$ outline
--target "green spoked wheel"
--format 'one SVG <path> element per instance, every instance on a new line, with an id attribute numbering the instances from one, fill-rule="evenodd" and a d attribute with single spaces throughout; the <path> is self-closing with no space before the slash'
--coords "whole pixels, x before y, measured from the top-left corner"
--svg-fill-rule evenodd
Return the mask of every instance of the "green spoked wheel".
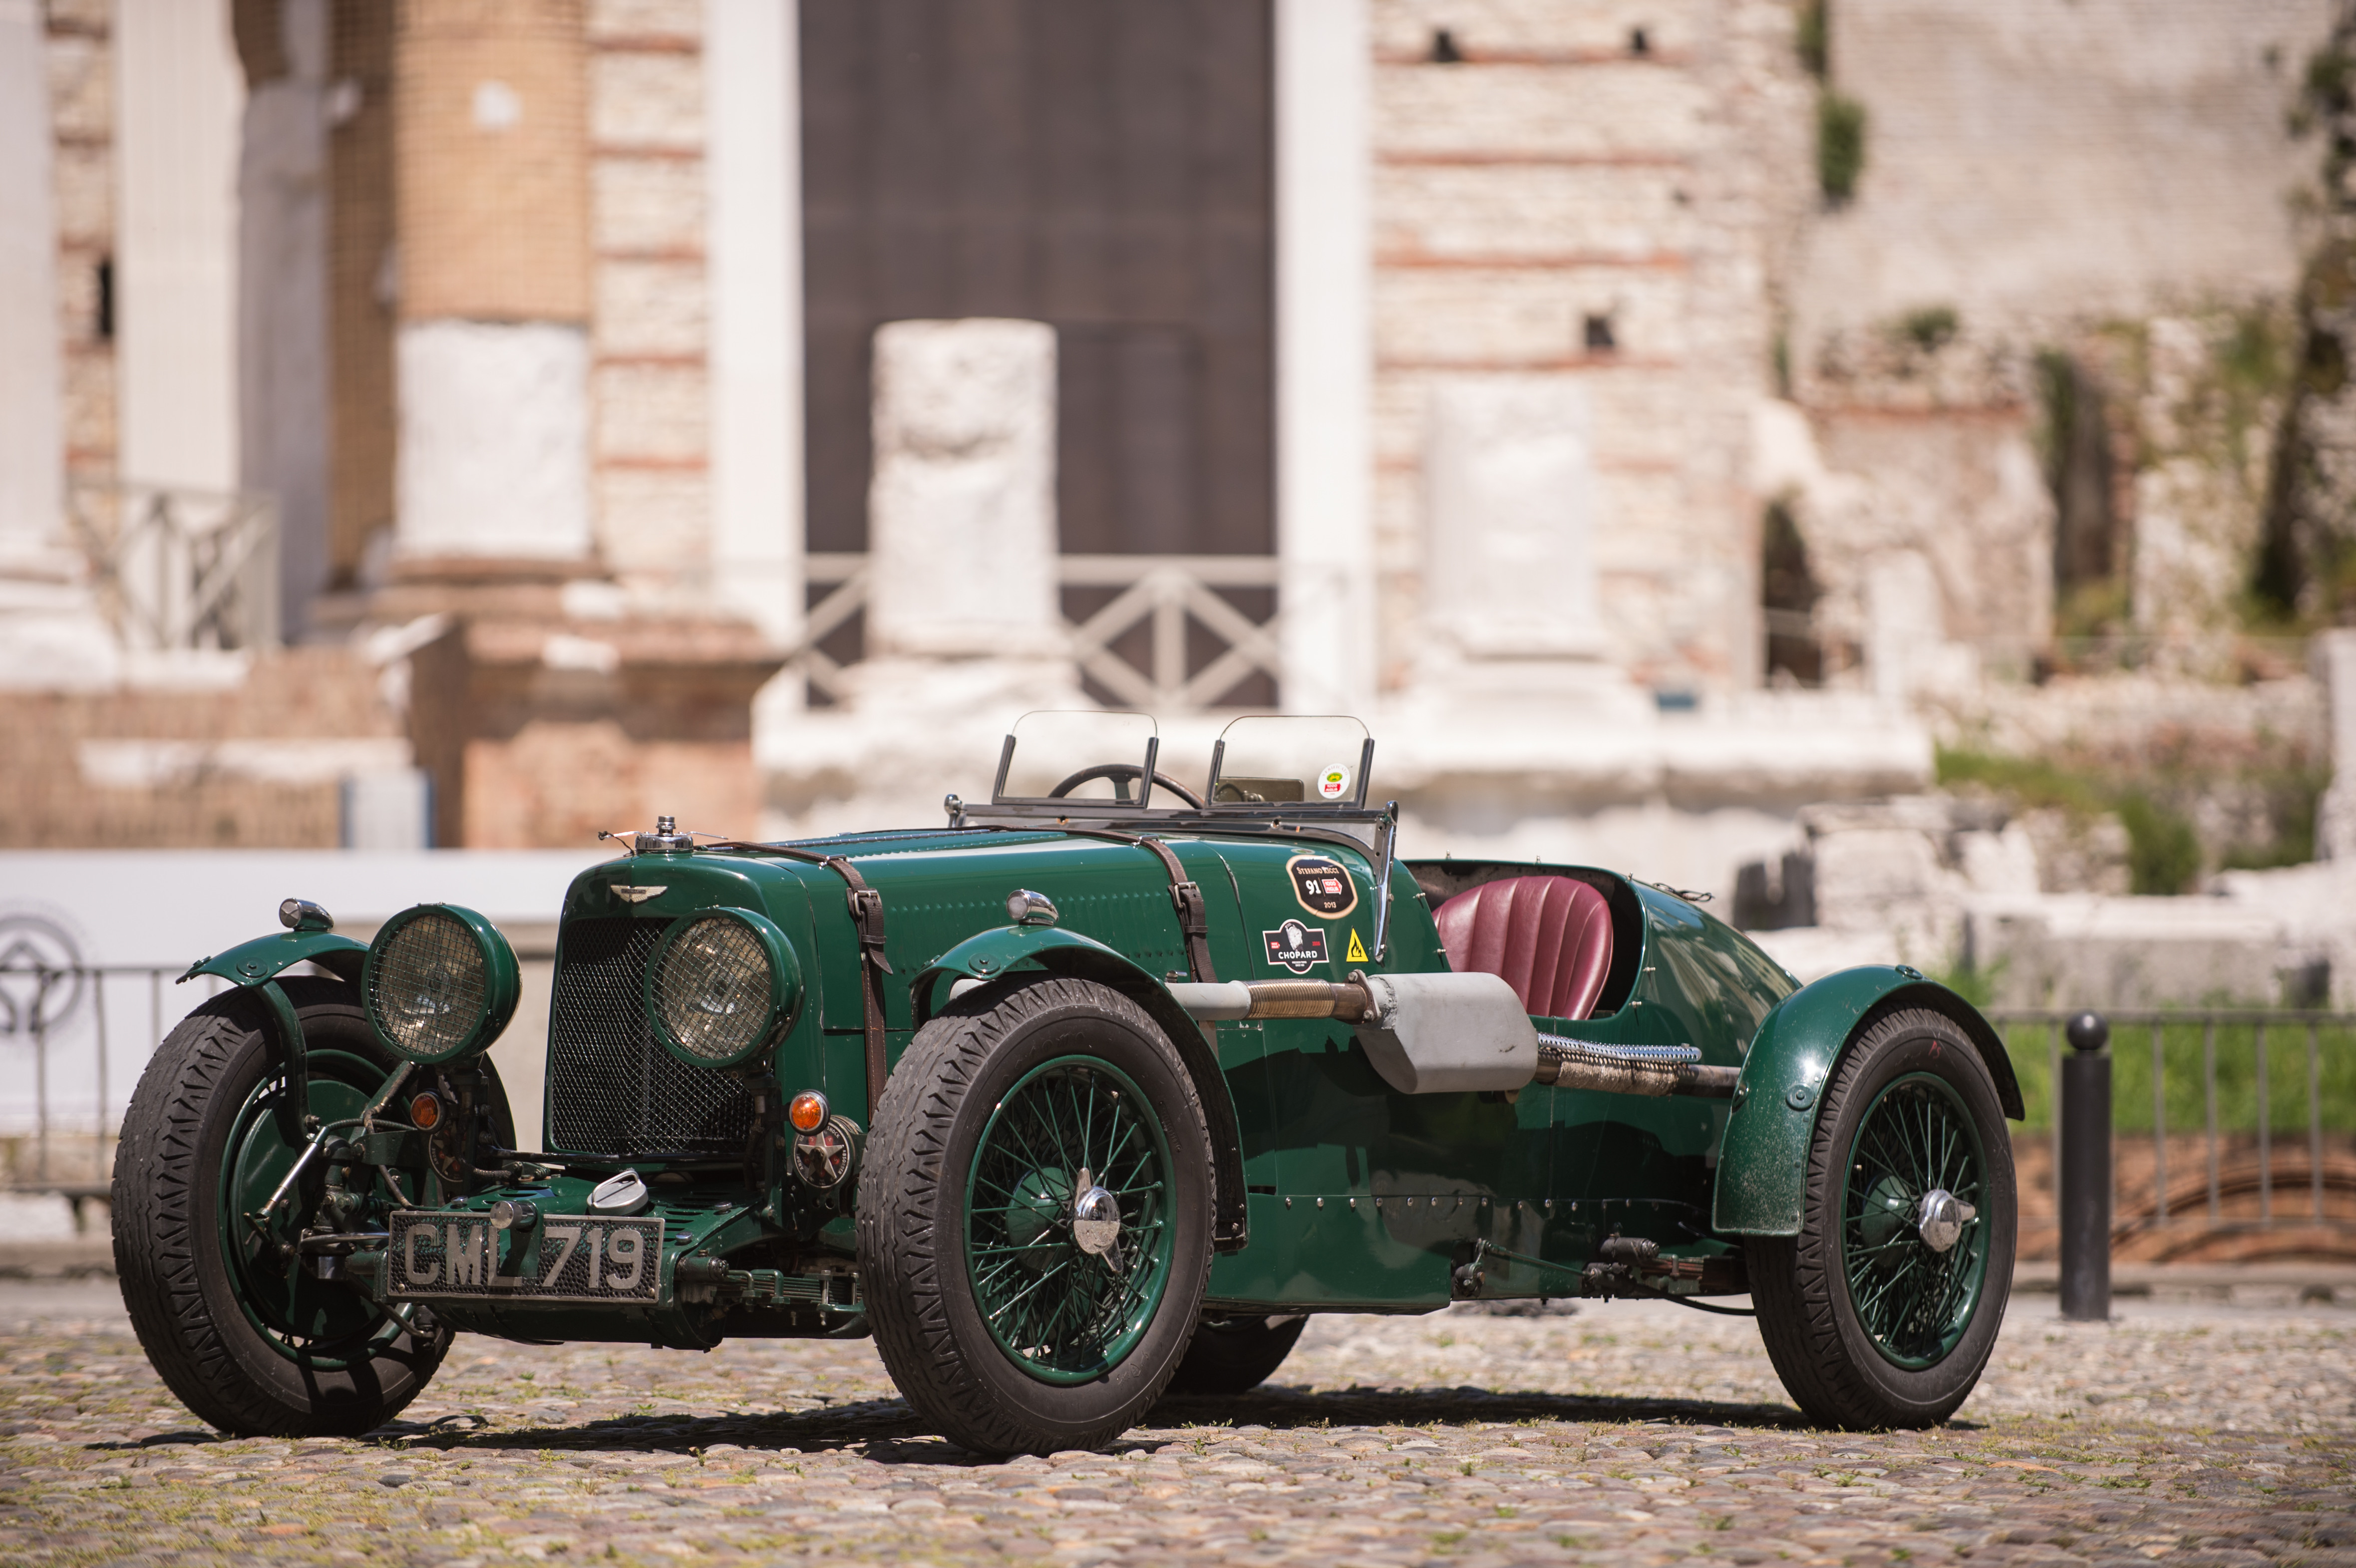
<path id="1" fill-rule="evenodd" d="M 998 1346 L 1029 1374 L 1048 1383 L 1076 1384 L 1095 1379 L 1127 1357 L 1152 1317 L 1170 1280 L 1169 1148 L 1154 1108 L 1129 1076 L 1097 1058 L 1066 1056 L 1032 1070 L 994 1106 L 976 1148 L 967 1194 L 966 1264 L 983 1320 Z"/>
<path id="2" fill-rule="evenodd" d="M 214 1237 L 236 1302 L 253 1331 L 275 1354 L 316 1369 L 343 1369 L 349 1360 L 370 1358 L 376 1342 L 396 1339 L 404 1326 L 356 1290 L 321 1279 L 284 1253 L 300 1235 L 302 1221 L 319 1195 L 318 1173 L 307 1169 L 264 1224 L 255 1222 L 301 1155 L 305 1139 L 287 1139 L 284 1104 L 291 1091 L 284 1074 L 271 1070 L 252 1089 L 232 1116 L 218 1176 L 219 1191 L 213 1216 Z M 307 1051 L 310 1111 L 328 1123 L 359 1117 L 389 1075 L 381 1064 L 347 1051 Z"/>
<path id="3" fill-rule="evenodd" d="M 279 1211 L 268 1207 L 305 1142 L 286 1077 L 273 1052 L 274 1025 L 259 997 L 238 989 L 206 1001 L 172 1030 L 148 1061 L 125 1117 L 111 1191 L 115 1261 L 125 1307 L 145 1350 L 167 1386 L 199 1419 L 239 1435 L 353 1435 L 382 1424 L 412 1400 L 439 1368 L 450 1332 L 380 1310 L 353 1286 L 316 1277 L 290 1245 L 318 1215 L 325 1177 L 316 1161 L 294 1182 Z M 310 1109 L 328 1122 L 358 1115 L 398 1064 L 375 1038 L 350 987 L 331 980 L 299 977 L 281 981 L 305 1036 Z M 511 1138 L 503 1093 L 485 1066 L 495 1135 Z"/>
<path id="4" fill-rule="evenodd" d="M 1968 1109 L 1954 1087 L 1933 1072 L 1912 1072 L 1888 1084 L 1873 1098 L 1850 1142 L 1841 1238 L 1843 1275 L 1853 1312 L 1876 1349 L 1896 1366 L 1912 1370 L 1931 1367 L 1951 1352 L 1972 1321 L 1987 1269 L 1987 1232 L 1977 1211 L 1986 1200 L 1985 1154 Z"/>
<path id="5" fill-rule="evenodd" d="M 1750 1239 L 1745 1247 L 1762 1336 L 1787 1390 L 1808 1416 L 1831 1426 L 1871 1428 L 1936 1424 L 1953 1413 L 1976 1385 L 1990 1356 L 2007 1302 L 2018 1221 L 2010 1149 L 1994 1083 L 1970 1038 L 1948 1017 L 1912 1008 L 1875 1020 L 1848 1043 L 1826 1086 L 1811 1145 L 1799 1234 Z"/>
<path id="6" fill-rule="evenodd" d="M 1191 1339 L 1209 1273 L 1210 1142 L 1199 1096 L 1174 1046 L 1141 1006 L 1109 987 L 1079 980 L 1026 976 L 969 993 L 921 1029 L 891 1074 L 860 1169 L 856 1230 L 863 1292 L 877 1346 L 897 1386 L 923 1419 L 954 1441 L 984 1455 L 1101 1447 L 1134 1423 L 1165 1388 Z"/>

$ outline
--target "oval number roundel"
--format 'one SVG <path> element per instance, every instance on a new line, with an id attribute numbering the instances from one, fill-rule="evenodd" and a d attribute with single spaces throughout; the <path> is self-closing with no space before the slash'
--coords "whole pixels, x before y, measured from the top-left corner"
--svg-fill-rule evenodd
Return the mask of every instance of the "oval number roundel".
<path id="1" fill-rule="evenodd" d="M 1359 899 L 1355 882 L 1344 867 L 1330 856 L 1302 855 L 1291 858 L 1286 865 L 1298 901 L 1310 912 L 1328 919 L 1344 916 L 1354 911 Z"/>

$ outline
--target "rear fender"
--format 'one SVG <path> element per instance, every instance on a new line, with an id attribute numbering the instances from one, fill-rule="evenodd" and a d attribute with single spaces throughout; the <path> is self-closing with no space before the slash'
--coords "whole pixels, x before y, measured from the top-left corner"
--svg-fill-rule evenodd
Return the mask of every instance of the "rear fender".
<path id="1" fill-rule="evenodd" d="M 1807 1161 L 1826 1083 L 1848 1045 L 1873 1021 L 1901 1008 L 1924 1008 L 1952 1019 L 1981 1051 L 2007 1117 L 2018 1120 L 2025 1115 L 2017 1078 L 2001 1039 L 1977 1010 L 1954 992 L 1906 968 L 1869 965 L 1826 976 L 1787 997 L 1762 1022 L 1743 1062 L 1720 1150 L 1713 1208 L 1713 1229 L 1730 1234 L 1793 1235 L 1800 1229 Z"/>
<path id="2" fill-rule="evenodd" d="M 992 982 L 1012 974 L 1037 973 L 1098 982 L 1129 996 L 1152 1017 L 1176 1048 L 1194 1082 L 1205 1114 L 1213 1146 L 1215 1187 L 1214 1245 L 1222 1253 L 1241 1250 L 1248 1238 L 1248 1211 L 1239 1129 L 1234 1105 L 1218 1062 L 1214 1038 L 1172 997 L 1163 982 L 1112 947 L 1085 935 L 1052 927 L 1010 926 L 984 931 L 955 945 L 912 980 L 912 1014 L 919 1029 L 937 1012 L 960 979 Z"/>

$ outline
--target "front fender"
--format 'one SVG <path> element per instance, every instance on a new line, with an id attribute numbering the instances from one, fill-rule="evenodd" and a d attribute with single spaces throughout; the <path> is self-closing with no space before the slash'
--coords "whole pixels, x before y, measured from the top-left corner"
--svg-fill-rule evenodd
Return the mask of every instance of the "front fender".
<path id="1" fill-rule="evenodd" d="M 917 975 L 911 983 L 912 1015 L 919 1029 L 937 1011 L 934 997 L 943 979 L 970 978 L 987 983 L 1023 970 L 1106 978 L 1126 991 L 1132 977 L 1160 989 L 1153 977 L 1115 949 L 1092 938 L 1053 926 L 1008 926 L 983 931 L 957 944 Z"/>
<path id="2" fill-rule="evenodd" d="M 357 987 L 367 946 L 348 937 L 324 931 L 284 931 L 249 941 L 196 963 L 175 983 L 183 983 L 199 975 L 214 976 L 243 987 L 258 987 L 296 963 L 312 960 Z"/>
<path id="3" fill-rule="evenodd" d="M 964 977 L 987 982 L 1025 971 L 1098 981 L 1128 995 L 1154 1018 L 1184 1061 L 1205 1110 L 1214 1150 L 1215 1201 L 1214 1245 L 1222 1253 L 1240 1250 L 1248 1239 L 1248 1211 L 1238 1120 L 1216 1054 L 1215 1037 L 1179 1006 L 1163 981 L 1111 946 L 1082 934 L 1055 927 L 1009 926 L 983 931 L 957 944 L 919 973 L 911 983 L 912 1014 L 920 1029 L 936 1012 L 935 997 L 944 982 Z"/>
<path id="4" fill-rule="evenodd" d="M 1926 1008 L 1953 1019 L 1980 1050 L 2006 1115 L 2018 1120 L 2025 1115 L 2018 1082 L 2001 1038 L 1971 1005 L 1954 992 L 1907 968 L 1869 965 L 1826 976 L 1790 995 L 1762 1021 L 1743 1062 L 1720 1150 L 1713 1207 L 1713 1229 L 1730 1234 L 1793 1235 L 1800 1229 L 1808 1156 L 1826 1082 L 1848 1044 L 1869 1021 L 1901 1007 Z"/>

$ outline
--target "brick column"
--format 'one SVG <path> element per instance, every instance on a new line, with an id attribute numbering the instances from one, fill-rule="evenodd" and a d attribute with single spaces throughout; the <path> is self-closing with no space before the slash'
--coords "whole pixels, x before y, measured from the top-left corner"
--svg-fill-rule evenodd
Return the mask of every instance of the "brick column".
<path id="1" fill-rule="evenodd" d="M 402 0 L 395 16 L 394 144 L 399 310 L 396 559 L 412 562 L 473 557 L 585 561 L 593 551 L 589 478 L 589 268 L 585 45 L 580 0 Z"/>

